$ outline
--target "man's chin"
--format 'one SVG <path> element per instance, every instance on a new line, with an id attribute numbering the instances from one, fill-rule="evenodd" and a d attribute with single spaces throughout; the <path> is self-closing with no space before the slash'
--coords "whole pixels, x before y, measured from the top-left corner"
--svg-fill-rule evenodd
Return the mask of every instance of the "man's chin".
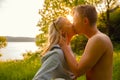
<path id="1" fill-rule="evenodd" d="M 83 33 L 78 33 L 78 35 L 83 35 Z"/>

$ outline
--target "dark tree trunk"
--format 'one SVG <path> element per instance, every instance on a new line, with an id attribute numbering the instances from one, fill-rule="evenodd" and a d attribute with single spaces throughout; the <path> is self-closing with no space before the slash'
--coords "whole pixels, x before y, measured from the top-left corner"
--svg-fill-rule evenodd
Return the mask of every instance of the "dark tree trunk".
<path id="1" fill-rule="evenodd" d="M 111 36 L 111 30 L 110 27 L 111 29 L 110 20 L 110 8 L 109 4 L 110 4 L 109 0 L 107 0 L 107 6 L 106 17 L 106 21 L 107 33 L 110 38 Z"/>

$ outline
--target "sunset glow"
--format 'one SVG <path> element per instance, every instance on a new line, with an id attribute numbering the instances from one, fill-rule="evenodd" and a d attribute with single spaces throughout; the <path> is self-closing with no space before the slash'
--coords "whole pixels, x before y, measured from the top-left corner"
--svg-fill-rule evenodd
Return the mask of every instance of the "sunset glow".
<path id="1" fill-rule="evenodd" d="M 68 15 L 66 16 L 68 20 L 72 23 L 73 23 L 73 17 L 70 15 Z"/>
<path id="2" fill-rule="evenodd" d="M 42 9 L 44 2 L 44 0 L 3 0 L 2 4 L 1 2 L 0 5 L 0 36 L 7 36 L 22 37 L 34 37 L 38 34 L 40 33 L 39 28 L 36 26 L 41 16 L 38 13 L 40 8 L 41 9 Z"/>

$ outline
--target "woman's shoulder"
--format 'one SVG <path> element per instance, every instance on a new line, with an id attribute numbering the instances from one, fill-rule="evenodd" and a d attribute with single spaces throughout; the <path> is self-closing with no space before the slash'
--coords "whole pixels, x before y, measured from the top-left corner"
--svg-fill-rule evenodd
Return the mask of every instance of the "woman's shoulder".
<path id="1" fill-rule="evenodd" d="M 51 50 L 46 53 L 46 54 L 41 58 L 45 60 L 49 58 L 51 57 L 49 56 L 53 56 L 57 55 L 59 56 L 57 57 L 62 59 L 64 56 L 63 52 L 59 45 L 54 45 L 51 49 Z"/>
<path id="2" fill-rule="evenodd" d="M 50 54 L 54 54 L 63 55 L 63 52 L 59 45 L 54 45 L 49 52 Z"/>

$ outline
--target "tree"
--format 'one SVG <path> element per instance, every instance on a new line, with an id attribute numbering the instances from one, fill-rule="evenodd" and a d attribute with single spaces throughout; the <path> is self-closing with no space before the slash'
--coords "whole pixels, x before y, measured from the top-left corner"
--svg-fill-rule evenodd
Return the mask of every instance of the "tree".
<path id="1" fill-rule="evenodd" d="M 109 23 L 111 23 L 110 20 L 110 13 L 114 11 L 118 8 L 119 8 L 119 3 L 118 5 L 119 1 L 117 0 L 86 0 L 87 5 L 88 4 L 91 4 L 97 7 L 100 7 L 96 9 L 100 12 L 98 13 L 101 13 L 99 19 L 100 17 L 99 21 L 101 22 L 98 22 L 103 24 L 102 25 L 105 23 L 104 27 L 105 25 L 104 30 L 105 31 L 106 29 L 106 32 L 104 33 L 108 34 L 109 37 L 111 37 L 112 33 L 113 28 L 112 30 L 112 24 Z M 102 27 L 101 29 L 103 30 Z M 102 24 L 100 24 L 100 25 L 101 25 Z M 105 29 L 105 27 L 106 27 L 106 28 Z"/>
<path id="2" fill-rule="evenodd" d="M 106 0 L 105 5 L 106 3 L 106 24 L 108 36 L 111 37 L 112 31 L 112 27 L 110 23 L 110 12 L 113 10 L 115 9 L 113 8 L 117 9 L 115 8 L 119 6 L 117 5 L 116 5 L 118 0 Z"/>
<path id="3" fill-rule="evenodd" d="M 64 16 L 65 18 L 69 13 L 70 15 L 70 12 L 73 6 L 80 4 L 84 2 L 84 0 L 45 0 L 44 4 L 43 9 L 41 9 L 39 10 L 39 14 L 40 14 L 42 18 L 41 19 L 38 23 L 37 26 L 41 27 L 40 28 L 41 31 L 42 29 L 43 33 L 36 36 L 36 43 L 38 46 L 42 46 L 46 44 L 45 43 L 47 39 L 48 28 L 50 24 L 51 24 L 53 20 L 60 16 Z"/>
<path id="4" fill-rule="evenodd" d="M 112 10 L 113 9 L 112 5 L 115 5 L 116 1 L 115 3 L 114 0 L 110 0 L 109 3 L 105 2 L 107 1 L 101 0 L 45 0 L 44 4 L 43 9 L 41 9 L 39 10 L 39 14 L 40 14 L 42 18 L 41 19 L 38 23 L 38 24 L 36 25 L 40 27 L 40 31 L 41 30 L 44 32 L 36 36 L 36 43 L 37 45 L 42 47 L 43 46 L 44 46 L 48 36 L 47 35 L 48 31 L 47 31 L 49 26 L 52 22 L 52 20 L 53 20 L 60 16 L 64 16 L 64 17 L 69 14 L 71 13 L 69 13 L 73 7 L 81 4 L 89 4 L 93 5 L 97 7 L 101 4 L 108 5 L 106 4 L 109 4 L 109 8 Z M 82 49 L 83 49 L 83 48 L 85 45 L 84 43 L 86 43 L 87 40 L 83 37 L 81 37 L 81 38 L 77 36 L 77 37 L 72 39 L 72 45 L 73 51 L 79 54 L 77 50 Z M 106 27 L 106 25 L 106 23 L 109 22 L 109 17 L 107 17 L 107 19 L 105 14 L 101 14 L 103 15 L 103 18 L 101 18 L 102 20 L 105 24 Z M 80 46 L 77 45 L 79 39 L 80 40 L 81 40 L 79 44 Z M 104 9 L 106 9 L 107 11 L 108 7 L 106 5 Z M 99 22 L 100 26 L 102 22 Z M 83 46 L 82 48 L 81 48 L 78 47 Z M 103 13 L 103 12 L 105 13 L 104 11 L 100 12 Z M 109 27 L 107 27 L 107 28 L 111 28 Z M 105 30 L 104 27 L 103 30 Z M 102 8 L 101 10 L 103 10 Z M 101 21 L 100 19 L 99 21 Z M 103 23 L 102 25 L 104 25 Z M 81 42 L 85 42 L 83 43 Z M 76 48 L 78 49 L 75 49 Z"/>
<path id="5" fill-rule="evenodd" d="M 56 19 L 58 16 L 65 16 L 65 14 L 68 14 L 69 10 L 70 9 L 66 7 L 65 9 L 65 3 L 62 2 L 64 1 L 59 0 L 59 3 L 58 0 L 45 0 L 44 4 L 43 9 L 41 9 L 39 10 L 39 14 L 40 14 L 42 18 L 41 19 L 38 23 L 37 26 L 41 27 L 40 28 L 41 31 L 42 29 L 43 33 L 36 36 L 37 45 L 42 46 L 43 46 L 47 39 L 48 28 L 49 26 L 52 22 L 52 20 Z"/>
<path id="6" fill-rule="evenodd" d="M 3 48 L 7 46 L 7 39 L 5 37 L 1 36 L 0 37 L 0 48 Z"/>
<path id="7" fill-rule="evenodd" d="M 120 8 L 119 8 L 114 11 L 115 12 L 110 13 L 110 23 L 113 25 L 111 26 L 112 30 L 111 39 L 116 42 L 120 42 L 120 35 L 119 37 L 120 33 Z"/>
<path id="8" fill-rule="evenodd" d="M 106 28 L 106 32 L 111 39 L 112 32 L 113 30 L 112 25 L 110 19 L 110 13 L 111 13 L 117 9 L 118 7 L 119 9 L 118 0 L 105 0 L 104 2 L 103 0 L 103 5 L 105 5 L 104 9 L 102 9 L 106 12 L 102 12 L 102 15 L 105 15 L 103 17 L 103 21 L 104 21 L 106 25 L 105 24 Z"/>
<path id="9" fill-rule="evenodd" d="M 46 45 L 47 38 L 48 28 L 51 23 L 52 23 L 52 19 L 53 20 L 60 16 L 64 16 L 65 18 L 69 13 L 70 15 L 71 9 L 75 6 L 76 6 L 80 4 L 85 4 L 85 0 L 45 0 L 44 4 L 43 9 L 39 10 L 39 14 L 40 14 L 42 18 L 41 19 L 38 23 L 37 26 L 41 27 L 40 28 L 41 31 L 42 29 L 43 33 L 36 36 L 36 44 L 37 46 L 41 46 L 42 47 Z M 77 45 L 73 43 L 77 41 L 78 41 L 79 38 L 75 38 L 73 39 L 72 40 L 72 46 L 75 46 L 77 48 L 76 45 L 77 47 Z M 76 51 L 74 49 L 76 48 L 72 47 L 73 49 L 75 52 L 78 52 Z M 77 51 L 78 49 L 76 49 Z"/>

